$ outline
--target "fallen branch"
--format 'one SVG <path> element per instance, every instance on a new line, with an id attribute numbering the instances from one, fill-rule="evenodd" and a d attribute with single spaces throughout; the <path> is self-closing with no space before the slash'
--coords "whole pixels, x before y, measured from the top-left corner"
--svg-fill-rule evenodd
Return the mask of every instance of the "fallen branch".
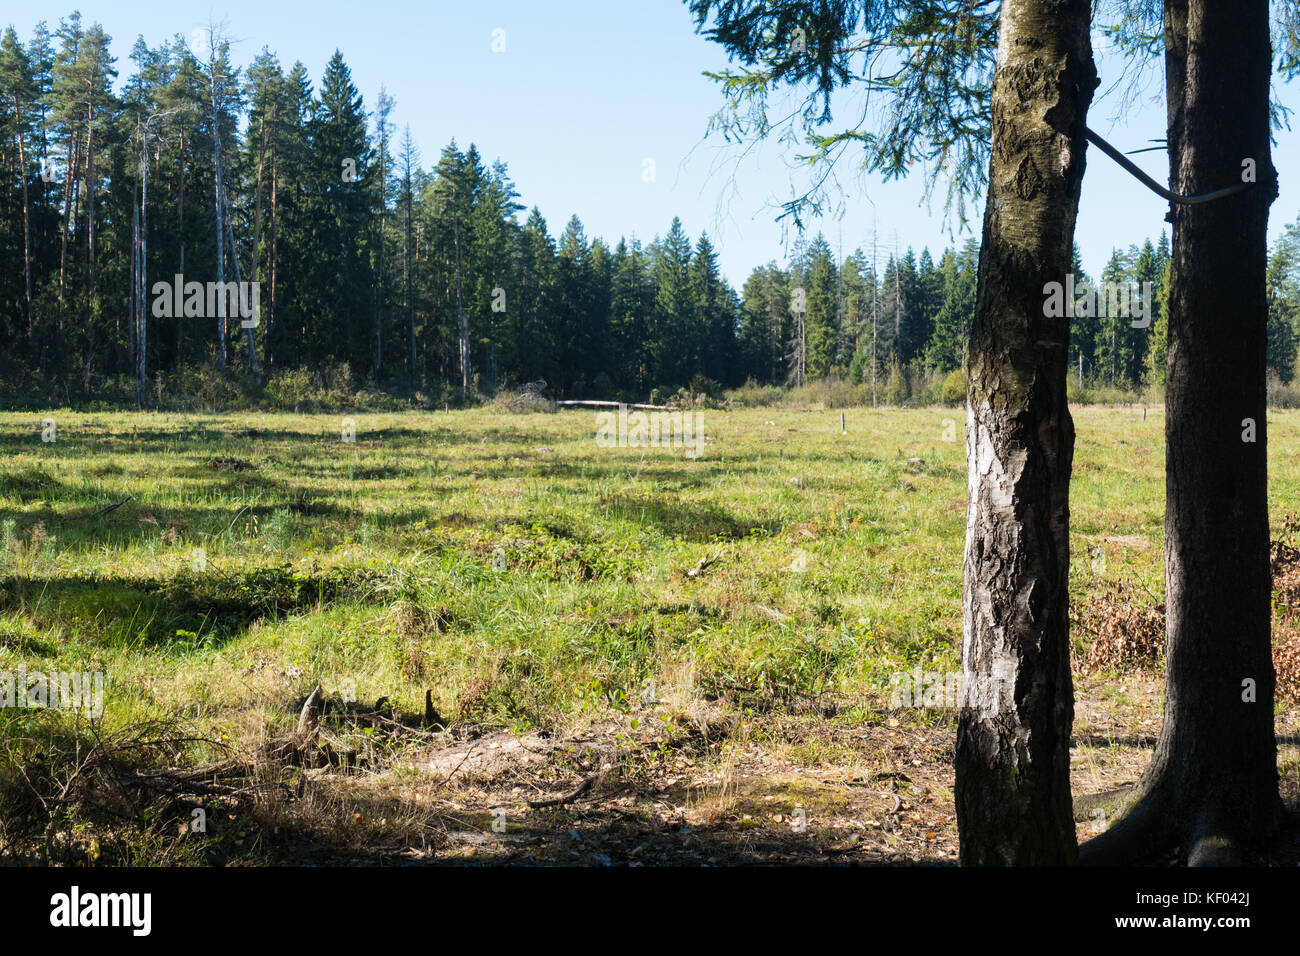
<path id="1" fill-rule="evenodd" d="M 622 407 L 640 410 L 669 410 L 669 406 L 661 405 L 630 403 L 621 403 L 613 401 L 591 400 L 563 400 L 555 402 L 556 406 L 566 407 Z"/>
<path id="2" fill-rule="evenodd" d="M 894 798 L 894 806 L 892 810 L 888 811 L 888 815 L 898 812 L 901 806 L 901 798 L 899 794 L 895 792 L 871 788 L 865 791 L 881 796 Z M 870 787 L 869 783 L 852 781 L 847 781 L 842 784 L 851 787 Z M 835 787 L 838 784 L 828 781 L 823 782 L 825 786 Z"/>
<path id="3" fill-rule="evenodd" d="M 574 802 L 588 792 L 596 781 L 602 776 L 603 771 L 598 771 L 583 779 L 572 791 L 555 798 L 528 801 L 529 806 L 533 808 L 542 808 L 559 806 Z"/>
<path id="4" fill-rule="evenodd" d="M 715 563 L 721 558 L 721 553 L 712 557 L 705 558 L 701 558 L 696 567 L 686 572 L 688 577 L 697 577 L 703 574 L 706 569 Z"/>
<path id="5" fill-rule="evenodd" d="M 116 503 L 106 506 L 94 512 L 84 516 L 84 520 L 97 517 L 110 513 L 125 504 L 133 496 L 129 495 Z"/>

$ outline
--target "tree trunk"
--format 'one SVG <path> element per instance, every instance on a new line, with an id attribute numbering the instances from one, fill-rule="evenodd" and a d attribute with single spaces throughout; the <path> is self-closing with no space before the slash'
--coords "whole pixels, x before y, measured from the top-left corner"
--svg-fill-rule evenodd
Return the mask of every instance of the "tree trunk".
<path id="1" fill-rule="evenodd" d="M 266 141 L 265 116 L 259 121 L 259 146 L 256 178 L 254 222 L 254 234 L 249 273 L 250 280 L 257 280 L 259 276 L 258 261 L 261 254 L 262 222 L 263 192 L 263 185 L 266 149 Z"/>
<path id="2" fill-rule="evenodd" d="M 253 376 L 259 376 L 259 367 L 256 348 L 255 327 L 246 323 L 242 316 L 242 307 L 244 300 L 242 273 L 238 257 L 238 252 L 233 229 L 233 216 L 232 211 L 228 206 L 223 206 L 235 284 L 241 289 L 239 296 L 241 307 L 237 310 L 241 317 L 241 327 L 245 330 L 249 353 L 249 369 Z M 257 308 L 260 322 L 260 303 L 256 303 Z M 224 295 L 222 301 L 226 301 Z"/>
<path id="3" fill-rule="evenodd" d="M 217 281 L 224 289 L 225 273 L 224 244 L 224 215 L 222 162 L 220 146 L 220 137 L 216 40 L 210 37 L 211 52 L 210 67 L 211 114 L 213 141 L 214 173 L 214 206 L 216 221 Z M 218 338 L 217 358 L 219 371 L 225 373 L 227 352 L 225 308 L 219 308 L 216 319 Z M 222 294 L 220 301 L 224 302 L 226 297 Z"/>
<path id="4" fill-rule="evenodd" d="M 133 171 L 137 174 L 132 181 L 132 236 L 129 272 L 130 295 L 129 300 L 129 353 L 133 369 L 138 369 L 138 340 L 140 298 L 139 294 L 140 282 L 139 270 L 140 264 L 140 219 L 139 196 L 139 166 Z M 140 121 L 138 114 L 135 132 L 133 158 L 139 158 Z M 137 378 L 137 404 L 140 405 L 141 385 Z"/>
<path id="5" fill-rule="evenodd" d="M 178 168 L 179 186 L 177 231 L 179 247 L 179 266 L 177 271 L 183 275 L 185 268 L 185 244 L 184 221 L 185 195 L 185 171 L 184 167 L 185 145 L 185 137 L 183 129 L 178 138 Z M 183 333 L 185 322 L 181 316 L 175 319 L 176 335 L 176 367 L 178 371 L 184 366 Z"/>
<path id="6" fill-rule="evenodd" d="M 29 201 L 27 183 L 27 170 L 21 125 L 21 114 L 18 94 L 16 90 L 13 95 L 15 131 L 14 136 L 16 145 L 22 196 L 23 214 L 23 247 L 25 294 L 28 344 L 31 348 L 34 343 L 34 314 L 32 292 L 29 209 Z"/>
<path id="7" fill-rule="evenodd" d="M 377 254 L 376 305 L 374 321 L 375 325 L 375 345 L 372 374 L 377 386 L 382 367 L 383 358 L 382 323 L 385 308 L 385 236 L 388 171 L 386 165 L 388 154 L 386 127 L 386 113 L 380 113 L 381 135 L 379 181 L 380 183 L 380 201 Z"/>
<path id="8" fill-rule="evenodd" d="M 1241 193 L 1203 204 L 1174 206 L 1170 275 L 1166 399 L 1166 601 L 1167 659 L 1164 721 L 1155 754 L 1118 825 L 1084 846 L 1082 860 L 1101 864 L 1133 861 L 1177 845 L 1191 865 L 1238 863 L 1244 850 L 1270 836 L 1280 819 L 1273 708 L 1274 680 L 1270 643 L 1271 607 L 1266 451 L 1266 232 L 1269 207 L 1276 195 L 1276 174 L 1271 162 L 1268 112 L 1271 57 L 1267 0 L 1245 0 L 1229 5 L 1206 0 L 1171 0 L 1166 5 L 1166 58 L 1169 98 L 1168 140 L 1172 191 L 1182 194 L 1206 193 L 1244 179 L 1244 160 L 1254 160 L 1256 184 Z"/>
<path id="9" fill-rule="evenodd" d="M 64 203 L 60 244 L 60 258 L 58 292 L 58 313 L 59 321 L 56 336 L 62 331 L 62 322 L 66 298 L 66 282 L 69 240 L 72 217 L 72 203 L 78 163 L 79 137 L 73 132 L 69 136 L 65 154 L 64 177 Z M 65 350 L 59 349 L 60 355 Z"/>
<path id="10" fill-rule="evenodd" d="M 259 281 L 260 274 L 258 267 L 259 259 L 262 255 L 263 189 L 266 149 L 266 132 L 265 115 L 259 122 L 259 147 L 257 168 L 253 243 L 250 258 L 249 281 Z M 256 352 L 254 330 L 250 329 L 248 333 L 250 352 L 255 370 L 256 362 Z"/>
<path id="11" fill-rule="evenodd" d="M 1003 4 L 992 103 L 992 145 L 976 308 L 968 355 L 968 433 L 969 505 L 966 543 L 961 705 L 956 753 L 956 799 L 962 863 L 970 865 L 1060 865 L 1074 862 L 1077 851 L 1069 783 L 1069 740 L 1073 709 L 1068 640 L 1068 494 L 1075 432 L 1066 401 L 1068 319 L 1045 317 L 1044 282 L 1064 280 L 1071 267 L 1073 234 L 1084 164 L 1086 115 L 1097 81 L 1090 44 L 1089 0 L 1021 0 Z"/>
<path id="12" fill-rule="evenodd" d="M 410 178 L 410 168 L 408 162 L 405 189 L 406 214 L 405 219 L 405 250 L 406 292 L 409 326 L 409 336 L 410 366 L 413 388 L 417 382 L 417 357 L 415 312 L 413 294 L 412 229 L 412 198 Z"/>
<path id="13" fill-rule="evenodd" d="M 274 369 L 275 365 L 274 341 L 272 331 L 275 318 L 277 287 L 277 263 L 278 241 L 278 150 L 273 147 L 272 154 L 272 172 L 270 217 L 269 282 L 267 326 L 264 336 L 267 353 L 267 364 L 269 369 Z"/>
<path id="14" fill-rule="evenodd" d="M 90 391 L 94 359 L 94 334 L 93 311 L 95 296 L 95 192 L 93 87 L 88 91 L 87 112 L 87 152 L 85 180 L 86 213 L 85 302 L 83 309 L 83 327 L 85 331 L 85 359 L 83 385 L 86 392 Z"/>
<path id="15" fill-rule="evenodd" d="M 458 212 L 454 211 L 452 219 L 455 257 L 456 300 L 457 306 L 459 343 L 459 353 L 462 393 L 467 398 L 470 390 L 470 350 L 469 333 L 467 316 L 463 308 L 462 293 L 461 262 L 458 225 Z"/>
<path id="16" fill-rule="evenodd" d="M 137 382 L 138 404 L 143 408 L 145 391 L 147 384 L 148 315 L 147 298 L 147 232 L 148 226 L 147 215 L 148 164 L 146 155 L 142 157 L 140 174 L 141 190 L 139 238 L 138 293 L 138 333 Z"/>

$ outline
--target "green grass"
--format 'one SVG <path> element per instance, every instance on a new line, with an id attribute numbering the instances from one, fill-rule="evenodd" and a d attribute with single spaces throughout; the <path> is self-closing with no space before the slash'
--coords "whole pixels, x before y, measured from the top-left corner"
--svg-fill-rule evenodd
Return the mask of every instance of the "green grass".
<path id="1" fill-rule="evenodd" d="M 385 695 L 416 707 L 427 684 L 447 709 L 472 679 L 495 683 L 484 717 L 553 724 L 593 682 L 626 693 L 648 680 L 675 681 L 688 672 L 705 692 L 848 693 L 902 664 L 954 665 L 960 634 L 961 553 L 965 519 L 964 447 L 943 437 L 950 410 L 850 410 L 848 435 L 840 434 L 838 413 L 761 410 L 703 412 L 709 443 L 698 460 L 671 449 L 599 448 L 591 413 L 504 416 L 492 411 L 358 416 L 355 443 L 341 441 L 341 416 L 193 416 L 56 413 L 58 441 L 41 443 L 38 416 L 0 416 L 2 529 L 0 617 L 5 635 L 0 660 L 49 670 L 98 665 L 112 672 L 110 709 L 140 713 L 203 693 L 218 710 L 246 705 L 240 674 L 255 657 L 294 674 L 285 697 L 351 678 L 361 698 Z M 1099 574 L 1134 580 L 1161 592 L 1162 417 L 1128 409 L 1081 409 L 1073 495 L 1073 591 L 1082 596 Z M 1275 499 L 1294 491 L 1297 416 L 1279 412 L 1272 424 Z M 697 579 L 682 573 L 715 555 L 719 559 Z M 127 503 L 100 517 L 92 513 L 124 498 Z"/>
<path id="2" fill-rule="evenodd" d="M 696 460 L 679 450 L 599 447 L 591 412 L 509 415 L 493 410 L 365 415 L 0 414 L 0 670 L 104 670 L 110 675 L 102 732 L 124 731 L 152 719 L 185 720 L 197 737 L 241 745 L 293 726 L 296 707 L 316 683 L 419 713 L 428 687 L 440 712 L 468 721 L 555 731 L 648 692 L 673 702 L 721 698 L 751 709 L 780 709 L 808 697 L 847 701 L 839 720 L 881 721 L 874 696 L 897 669 L 958 667 L 966 481 L 960 410 L 849 409 L 843 435 L 838 412 L 759 409 L 702 412 L 709 442 Z M 1157 408 L 1076 408 L 1078 437 L 1072 490 L 1071 593 L 1076 601 L 1111 578 L 1163 595 L 1163 414 Z M 1300 411 L 1270 413 L 1270 475 L 1275 526 L 1300 492 Z M 33 740 L 67 714 L 0 710 L 0 735 Z M 40 421 L 57 421 L 57 442 L 42 443 Z M 355 419 L 355 443 L 341 440 L 343 417 Z M 193 760 L 212 756 L 212 743 L 194 744 Z M 705 558 L 717 558 L 700 576 L 686 574 Z"/>

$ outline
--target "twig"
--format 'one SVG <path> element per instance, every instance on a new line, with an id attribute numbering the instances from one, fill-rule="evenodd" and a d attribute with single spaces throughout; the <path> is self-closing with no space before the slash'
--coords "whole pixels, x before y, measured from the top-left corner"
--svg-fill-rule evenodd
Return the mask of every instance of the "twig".
<path id="1" fill-rule="evenodd" d="M 446 786 L 469 758 L 477 745 L 471 744 L 465 755 L 460 762 L 447 776 L 439 785 L 438 790 Z"/>
<path id="2" fill-rule="evenodd" d="M 94 512 L 84 516 L 85 519 L 93 518 L 107 514 L 117 509 L 133 497 L 129 495 L 118 502 L 104 507 Z"/>
<path id="3" fill-rule="evenodd" d="M 583 779 L 572 791 L 555 798 L 528 801 L 529 806 L 533 808 L 541 808 L 559 806 L 573 802 L 583 796 L 603 773 L 599 771 Z"/>
<path id="4" fill-rule="evenodd" d="M 895 813 L 901 808 L 901 797 L 895 792 L 876 789 L 872 788 L 867 790 L 867 792 L 883 796 L 893 797 L 895 804 L 893 809 L 889 811 L 890 814 Z M 849 781 L 842 785 L 853 787 L 869 787 L 869 784 L 859 782 Z M 835 787 L 837 785 L 833 782 L 823 782 L 827 786 Z"/>
<path id="5" fill-rule="evenodd" d="M 696 567 L 686 572 L 687 576 L 692 577 L 700 576 L 708 567 L 720 560 L 721 554 L 719 553 L 711 557 L 701 558 Z"/>

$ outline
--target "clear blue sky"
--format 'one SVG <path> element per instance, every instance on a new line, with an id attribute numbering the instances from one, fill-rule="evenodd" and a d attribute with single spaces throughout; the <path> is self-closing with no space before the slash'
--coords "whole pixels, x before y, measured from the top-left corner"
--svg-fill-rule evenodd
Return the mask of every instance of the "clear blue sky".
<path id="1" fill-rule="evenodd" d="M 736 167 L 738 147 L 704 137 L 708 119 L 722 101 L 715 85 L 700 73 L 725 65 L 723 49 L 694 34 L 690 12 L 680 0 L 589 0 L 445 2 L 441 0 L 289 3 L 259 0 L 73 0 L 68 6 L 25 4 L 7 13 L 24 43 L 40 18 L 54 30 L 60 17 L 80 8 L 85 23 L 100 22 L 112 38 L 121 82 L 132 65 L 127 55 L 138 34 L 154 47 L 173 34 L 189 35 L 212 20 L 225 22 L 236 62 L 245 67 L 265 44 L 286 67 L 301 59 L 317 83 L 333 50 L 341 49 L 369 110 L 382 83 L 396 100 L 396 127 L 408 124 L 428 166 L 453 136 L 462 148 L 474 141 L 486 159 L 505 159 L 526 205 L 539 205 L 554 234 L 577 212 L 589 238 L 663 234 L 676 213 L 694 238 L 706 229 L 717 247 L 723 272 L 738 289 L 753 265 L 786 258 L 789 238 L 775 222 L 776 205 L 791 192 L 791 148 L 769 142 Z M 811 222 L 810 233 L 820 228 L 834 247 L 869 249 L 874 221 L 883 251 L 894 243 L 937 251 L 954 241 L 942 216 L 942 196 L 927 211 L 919 179 L 887 184 L 851 175 L 845 179 L 848 211 L 842 221 Z M 1159 236 L 1167 206 L 1094 148 L 1089 153 L 1077 232 L 1086 268 L 1096 276 L 1112 249 Z M 1126 108 L 1114 94 L 1095 103 L 1090 125 L 1122 149 L 1137 149 L 1164 132 L 1161 76 L 1153 74 L 1144 101 Z M 1283 178 L 1269 229 L 1272 237 L 1300 211 L 1300 134 L 1283 130 L 1273 156 Z M 1163 152 L 1135 157 L 1160 182 L 1168 178 Z M 1102 50 L 1100 66 L 1104 92 L 1119 70 Z M 1300 107 L 1300 92 L 1295 85 L 1278 89 L 1284 104 Z M 505 53 L 492 52 L 493 29 L 505 30 Z M 642 181 L 646 159 L 654 160 L 655 182 Z M 982 203 L 971 214 L 977 236 Z"/>

